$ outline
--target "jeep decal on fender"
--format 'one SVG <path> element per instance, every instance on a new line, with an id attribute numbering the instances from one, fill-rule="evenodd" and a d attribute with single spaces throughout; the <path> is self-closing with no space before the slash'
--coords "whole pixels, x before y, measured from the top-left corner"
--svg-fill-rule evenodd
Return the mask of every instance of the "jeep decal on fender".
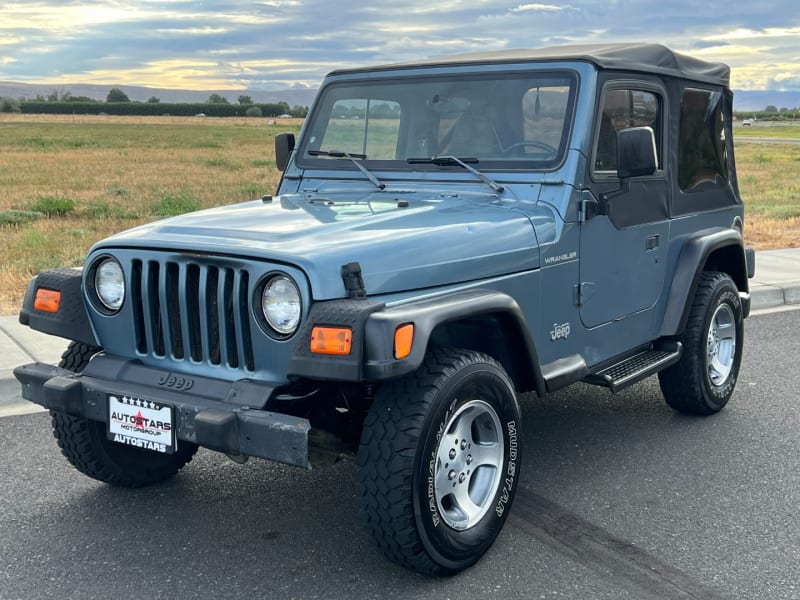
<path id="1" fill-rule="evenodd" d="M 571 330 L 570 323 L 569 322 L 561 324 L 554 323 L 553 328 L 550 332 L 550 337 L 551 341 L 564 340 L 569 336 Z"/>

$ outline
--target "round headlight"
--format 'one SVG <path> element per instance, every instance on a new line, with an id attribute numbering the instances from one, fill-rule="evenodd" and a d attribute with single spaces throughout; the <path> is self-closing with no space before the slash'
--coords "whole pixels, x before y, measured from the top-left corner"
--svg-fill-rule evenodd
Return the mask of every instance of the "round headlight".
<path id="1" fill-rule="evenodd" d="M 275 332 L 283 336 L 292 335 L 298 328 L 300 321 L 302 309 L 299 290 L 293 280 L 287 276 L 281 275 L 276 275 L 265 284 L 262 294 L 262 310 L 268 324 Z"/>
<path id="2" fill-rule="evenodd" d="M 125 284 L 122 269 L 118 262 L 111 258 L 106 258 L 99 264 L 95 270 L 94 283 L 97 296 L 103 305 L 108 309 L 115 312 L 119 310 L 123 303 L 125 295 Z"/>

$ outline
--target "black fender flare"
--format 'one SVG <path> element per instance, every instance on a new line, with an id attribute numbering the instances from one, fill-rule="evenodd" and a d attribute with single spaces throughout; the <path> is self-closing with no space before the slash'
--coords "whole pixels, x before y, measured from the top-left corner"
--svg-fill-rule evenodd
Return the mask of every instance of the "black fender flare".
<path id="1" fill-rule="evenodd" d="M 681 334 L 685 328 L 689 313 L 702 273 L 709 264 L 709 258 L 716 254 L 722 262 L 712 261 L 714 270 L 724 271 L 730 275 L 736 284 L 749 308 L 748 263 L 741 233 L 737 229 L 725 228 L 702 230 L 687 238 L 682 247 L 675 268 L 661 326 L 660 334 L 667 337 Z"/>
<path id="2" fill-rule="evenodd" d="M 87 313 L 82 291 L 82 268 L 58 268 L 40 273 L 32 278 L 28 285 L 19 316 L 20 323 L 40 332 L 95 346 L 99 345 Z M 58 309 L 54 314 L 38 310 L 34 307 L 36 294 L 39 289 L 44 289 L 61 292 L 61 296 Z"/>
<path id="3" fill-rule="evenodd" d="M 517 302 L 509 295 L 493 290 L 475 289 L 445 294 L 386 307 L 369 315 L 365 323 L 364 354 L 364 374 L 367 381 L 378 381 L 398 377 L 415 371 L 422 365 L 434 330 L 441 325 L 481 317 L 493 317 L 497 320 L 510 347 L 513 362 L 517 365 L 510 374 L 519 390 L 534 390 L 540 395 L 544 395 L 546 389 L 536 349 L 525 318 Z M 394 336 L 396 328 L 409 323 L 415 325 L 411 353 L 406 357 L 398 360 L 394 355 Z"/>

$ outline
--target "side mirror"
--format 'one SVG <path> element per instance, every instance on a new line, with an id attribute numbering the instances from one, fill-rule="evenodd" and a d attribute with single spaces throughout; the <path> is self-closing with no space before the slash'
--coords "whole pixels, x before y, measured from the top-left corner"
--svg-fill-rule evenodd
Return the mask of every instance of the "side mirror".
<path id="1" fill-rule="evenodd" d="M 293 133 L 282 133 L 275 136 L 275 149 L 276 165 L 279 171 L 283 172 L 288 164 L 290 156 L 295 147 L 295 137 Z"/>
<path id="2" fill-rule="evenodd" d="M 617 155 L 618 177 L 624 179 L 646 175 L 651 175 L 658 169 L 655 135 L 651 127 L 635 127 L 620 130 L 617 135 Z"/>

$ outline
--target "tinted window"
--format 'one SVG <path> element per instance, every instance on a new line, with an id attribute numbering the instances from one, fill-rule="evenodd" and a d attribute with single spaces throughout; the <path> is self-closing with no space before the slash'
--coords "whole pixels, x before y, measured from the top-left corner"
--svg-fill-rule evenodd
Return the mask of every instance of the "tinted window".
<path id="1" fill-rule="evenodd" d="M 728 177 L 722 94 L 715 91 L 687 88 L 682 95 L 678 158 L 678 177 L 680 188 L 685 191 L 693 191 L 711 185 L 719 184 L 727 181 Z"/>
<path id="2" fill-rule="evenodd" d="M 604 94 L 600 125 L 595 151 L 594 167 L 596 171 L 617 171 L 617 134 L 620 130 L 632 127 L 650 127 L 655 132 L 658 164 L 662 165 L 661 154 L 661 105 L 659 97 L 652 92 L 632 89 L 610 89 Z"/>

